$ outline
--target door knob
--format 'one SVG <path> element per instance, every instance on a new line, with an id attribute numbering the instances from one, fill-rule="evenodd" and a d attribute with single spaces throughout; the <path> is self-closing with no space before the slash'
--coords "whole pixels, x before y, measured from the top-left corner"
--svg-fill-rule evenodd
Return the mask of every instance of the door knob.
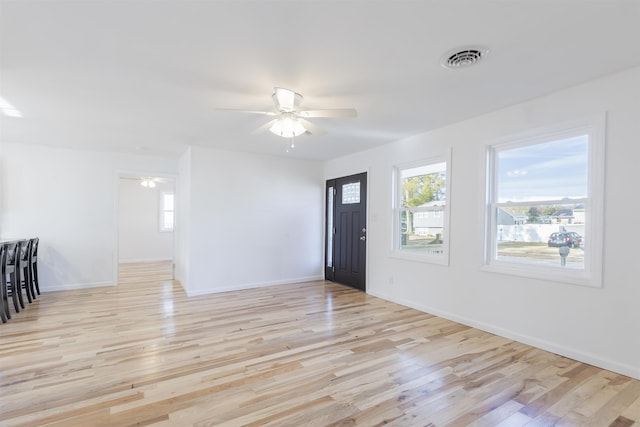
<path id="1" fill-rule="evenodd" d="M 366 240 L 366 236 L 361 236 L 360 239 L 361 241 L 365 241 Z"/>

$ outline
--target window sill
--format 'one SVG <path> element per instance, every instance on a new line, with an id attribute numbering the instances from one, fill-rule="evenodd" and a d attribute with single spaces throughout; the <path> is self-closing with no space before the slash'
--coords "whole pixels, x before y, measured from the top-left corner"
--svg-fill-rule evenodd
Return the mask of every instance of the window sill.
<path id="1" fill-rule="evenodd" d="M 531 266 L 525 264 L 495 261 L 493 263 L 483 265 L 480 269 L 481 271 L 541 280 L 569 284 L 595 288 L 602 288 L 601 278 L 584 270 L 570 269 L 548 266 L 549 267 Z"/>
<path id="2" fill-rule="evenodd" d="M 415 254 L 407 253 L 400 251 L 393 251 L 389 254 L 390 258 L 391 258 L 415 262 L 419 262 L 429 264 L 435 264 L 439 265 L 448 266 L 449 264 L 449 259 L 447 254 L 443 253 L 438 255 L 420 254 Z"/>

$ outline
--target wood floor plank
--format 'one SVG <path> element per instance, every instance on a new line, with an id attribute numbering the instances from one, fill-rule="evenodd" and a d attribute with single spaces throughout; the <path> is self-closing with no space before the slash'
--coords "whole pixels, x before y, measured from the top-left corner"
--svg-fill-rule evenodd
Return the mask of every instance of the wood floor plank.
<path id="1" fill-rule="evenodd" d="M 452 426 L 576 425 L 611 426 L 640 425 L 640 381 L 594 367 L 324 281 L 277 286 L 187 298 L 178 283 L 160 277 L 168 271 L 165 265 L 131 265 L 118 286 L 46 293 L 7 323 L 0 325 L 0 426 L 115 426 L 138 425 L 173 426 Z"/>

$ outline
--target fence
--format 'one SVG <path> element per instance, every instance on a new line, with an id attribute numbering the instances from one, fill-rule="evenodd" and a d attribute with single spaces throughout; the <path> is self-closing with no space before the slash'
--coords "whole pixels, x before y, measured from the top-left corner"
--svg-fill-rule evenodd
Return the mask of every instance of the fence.
<path id="1" fill-rule="evenodd" d="M 584 236 L 584 224 L 520 224 L 518 225 L 498 225 L 497 234 L 498 241 L 512 241 L 535 242 L 547 242 L 549 237 L 553 232 L 566 231 L 572 231 Z"/>

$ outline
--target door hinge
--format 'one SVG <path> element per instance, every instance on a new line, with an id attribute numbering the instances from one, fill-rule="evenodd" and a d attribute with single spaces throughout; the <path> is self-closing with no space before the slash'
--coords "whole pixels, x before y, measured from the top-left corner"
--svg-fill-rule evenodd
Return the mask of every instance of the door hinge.
<path id="1" fill-rule="evenodd" d="M 337 194 L 337 190 L 335 187 L 333 190 L 333 196 L 336 196 Z"/>
<path id="2" fill-rule="evenodd" d="M 335 267 L 332 267 L 332 272 L 335 273 Z"/>
<path id="3" fill-rule="evenodd" d="M 337 228 L 333 227 L 333 232 L 334 236 L 336 233 L 336 229 Z"/>

